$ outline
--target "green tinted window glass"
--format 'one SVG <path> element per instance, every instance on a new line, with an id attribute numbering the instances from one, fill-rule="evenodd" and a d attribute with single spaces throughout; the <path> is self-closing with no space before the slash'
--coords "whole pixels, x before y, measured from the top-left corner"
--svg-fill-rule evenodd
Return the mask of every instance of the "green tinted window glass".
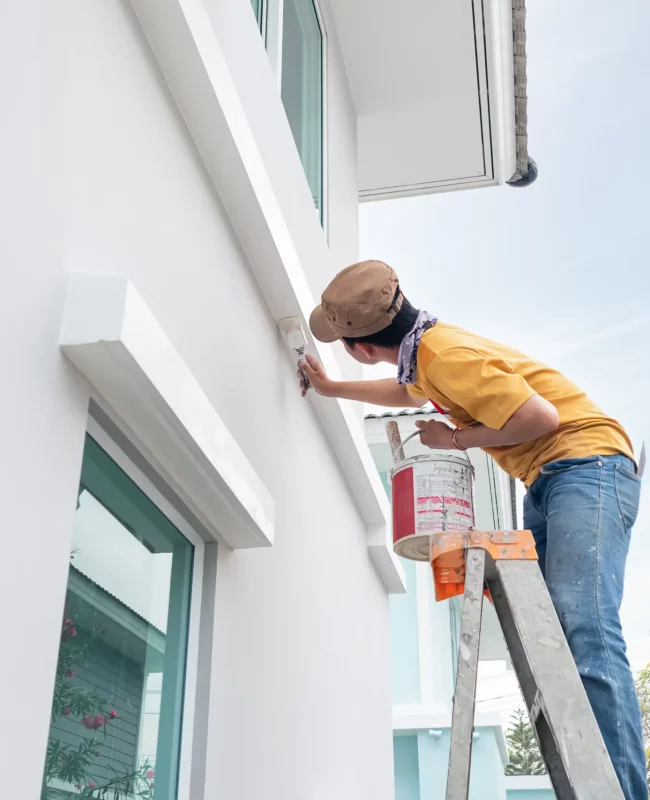
<path id="1" fill-rule="evenodd" d="M 172 800 L 177 791 L 193 557 L 194 547 L 93 439 L 87 436 L 76 515 L 64 615 L 62 622 L 51 721 L 41 800 L 57 800 L 71 795 L 118 800 L 136 798 Z"/>
<path id="2" fill-rule="evenodd" d="M 284 0 L 282 23 L 282 50 L 281 95 L 290 125 L 307 178 L 315 205 L 322 221 L 323 181 L 323 37 L 316 9 L 312 0 Z"/>

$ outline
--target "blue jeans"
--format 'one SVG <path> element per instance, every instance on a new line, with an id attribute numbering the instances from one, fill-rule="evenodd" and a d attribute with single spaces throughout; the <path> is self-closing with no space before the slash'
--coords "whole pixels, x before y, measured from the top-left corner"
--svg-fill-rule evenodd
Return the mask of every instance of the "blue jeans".
<path id="1" fill-rule="evenodd" d="M 627 800 L 648 800 L 640 708 L 628 659 L 619 616 L 631 529 L 637 516 L 641 483 L 629 458 L 618 455 L 563 460 L 547 464 L 527 492 L 524 504 L 524 524 L 534 535 L 541 569 L 610 756 Z"/>

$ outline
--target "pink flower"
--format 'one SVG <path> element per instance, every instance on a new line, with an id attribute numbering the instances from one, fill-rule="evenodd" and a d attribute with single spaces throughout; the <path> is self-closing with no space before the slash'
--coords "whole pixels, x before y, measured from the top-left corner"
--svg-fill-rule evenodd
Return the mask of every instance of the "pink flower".
<path id="1" fill-rule="evenodd" d="M 153 780 L 155 776 L 155 772 L 153 769 L 149 769 L 145 774 L 147 779 L 152 780 Z"/>
<path id="2" fill-rule="evenodd" d="M 71 711 L 69 708 L 67 708 L 62 711 L 63 715 L 67 717 L 70 715 Z"/>
<path id="3" fill-rule="evenodd" d="M 90 782 L 87 787 L 90 791 L 91 790 L 95 789 L 97 785 L 95 781 L 90 781 Z"/>
<path id="4" fill-rule="evenodd" d="M 73 627 L 70 633 L 70 635 L 75 638 L 77 633 L 75 627 L 74 629 Z"/>
<path id="5" fill-rule="evenodd" d="M 75 676 L 75 672 L 71 670 L 68 670 L 66 673 L 66 677 L 71 678 L 72 678 Z"/>
<path id="6" fill-rule="evenodd" d="M 73 622 L 71 619 L 67 619 L 64 624 L 68 626 L 73 626 L 74 623 Z"/>
<path id="7" fill-rule="evenodd" d="M 110 715 L 109 715 L 111 719 L 115 719 L 118 715 L 116 709 L 115 711 L 114 709 L 110 711 Z"/>
<path id="8" fill-rule="evenodd" d="M 89 730 L 97 730 L 102 727 L 106 721 L 105 717 L 101 715 L 97 715 L 93 717 L 88 715 L 84 715 L 82 719 L 82 724 Z"/>

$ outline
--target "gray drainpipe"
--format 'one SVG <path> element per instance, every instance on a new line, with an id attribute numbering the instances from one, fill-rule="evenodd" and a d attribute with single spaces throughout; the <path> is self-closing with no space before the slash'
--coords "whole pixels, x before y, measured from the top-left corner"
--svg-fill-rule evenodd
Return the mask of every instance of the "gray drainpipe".
<path id="1" fill-rule="evenodd" d="M 510 476 L 510 487 L 511 499 L 512 521 L 513 530 L 518 530 L 517 511 L 516 488 L 516 481 L 514 477 Z"/>
<path id="2" fill-rule="evenodd" d="M 506 184 L 516 188 L 522 188 L 530 185 L 537 179 L 538 171 L 536 163 L 528 154 L 527 87 L 526 23 L 526 7 L 525 0 L 513 0 L 512 4 L 513 22 L 514 84 L 515 107 L 516 151 L 516 172 Z"/>

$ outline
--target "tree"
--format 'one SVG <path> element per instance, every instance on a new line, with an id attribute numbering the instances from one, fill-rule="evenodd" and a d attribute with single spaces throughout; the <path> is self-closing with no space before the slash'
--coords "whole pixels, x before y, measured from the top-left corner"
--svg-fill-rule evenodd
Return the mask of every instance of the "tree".
<path id="1" fill-rule="evenodd" d="M 105 738 L 108 726 L 119 716 L 96 691 L 79 686 L 75 680 L 75 668 L 86 660 L 86 654 L 96 640 L 106 632 L 101 628 L 92 630 L 86 634 L 78 633 L 76 621 L 72 618 L 67 618 L 62 627 L 52 710 L 52 723 L 59 717 L 74 719 L 87 731 L 91 733 L 89 737 L 84 736 L 77 746 L 65 743 L 52 734 L 49 738 L 42 784 L 41 800 L 55 800 L 61 793 L 51 785 L 57 781 L 75 787 L 78 796 L 86 798 L 106 798 L 109 792 L 112 800 L 125 800 L 136 797 L 142 800 L 153 800 L 155 771 L 147 761 L 135 770 L 113 775 L 107 780 L 100 781 L 92 777 L 97 760 L 103 758 L 100 732 Z"/>
<path id="2" fill-rule="evenodd" d="M 540 752 L 535 733 L 525 710 L 519 709 L 511 716 L 511 726 L 506 734 L 510 761 L 505 770 L 506 775 L 541 775 L 546 774 L 546 767 Z"/>
<path id="3" fill-rule="evenodd" d="M 650 787 L 650 663 L 645 669 L 641 670 L 636 679 L 635 684 L 641 708 L 644 742 L 646 753 L 646 771 L 649 789 Z"/>

